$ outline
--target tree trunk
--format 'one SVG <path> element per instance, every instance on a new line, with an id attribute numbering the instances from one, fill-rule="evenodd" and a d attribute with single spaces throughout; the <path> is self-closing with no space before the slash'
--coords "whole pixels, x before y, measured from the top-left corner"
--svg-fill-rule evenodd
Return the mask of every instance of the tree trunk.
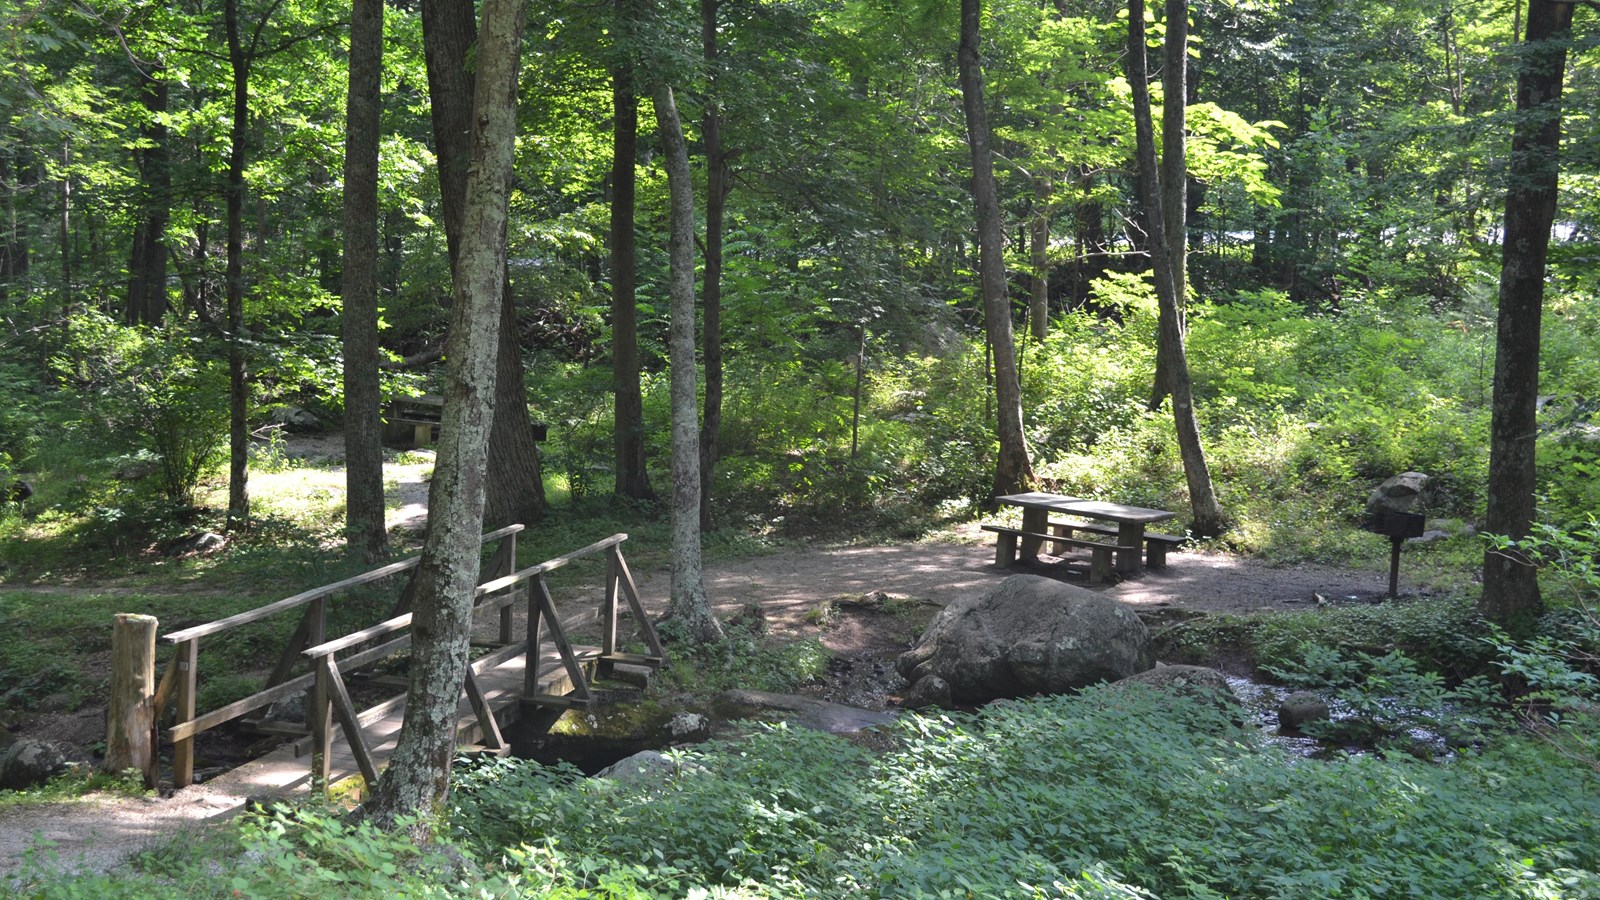
<path id="1" fill-rule="evenodd" d="M 238 0 L 225 0 L 224 15 L 232 77 L 233 102 L 226 188 L 226 327 L 229 344 L 230 402 L 230 475 L 226 529 L 231 532 L 247 530 L 249 526 L 248 462 L 249 432 L 247 419 L 248 377 L 244 348 L 243 283 L 243 225 L 245 146 L 248 130 L 248 85 L 250 61 L 246 54 L 240 30 Z"/>
<path id="2" fill-rule="evenodd" d="M 383 0 L 353 0 L 350 46 L 344 186 L 342 282 L 347 520 L 347 546 L 349 555 L 369 562 L 387 554 L 382 464 L 377 285 L 378 241 L 378 173 L 380 134 Z"/>
<path id="3" fill-rule="evenodd" d="M 980 0 L 962 0 L 958 73 L 973 165 L 972 190 L 978 231 L 980 280 L 988 343 L 993 355 L 999 448 L 993 485 L 993 494 L 1002 495 L 1028 489 L 1034 478 L 1022 424 L 1020 382 L 1015 356 L 1012 322 L 1003 257 L 1003 231 L 992 165 L 991 134 L 987 118 L 979 46 Z"/>
<path id="4" fill-rule="evenodd" d="M 1051 193 L 1051 182 L 1049 178 L 1037 175 L 1033 180 L 1034 192 L 1032 214 L 1029 223 L 1029 247 L 1031 274 L 1029 313 L 1030 332 L 1033 339 L 1041 343 L 1048 337 L 1049 319 L 1049 261 L 1048 252 L 1050 229 L 1049 204 Z"/>
<path id="5" fill-rule="evenodd" d="M 424 43 L 447 244 L 453 267 L 459 258 L 465 194 L 472 152 L 474 79 L 467 58 L 477 36 L 472 7 L 447 0 L 425 0 L 422 5 Z M 502 291 L 497 340 L 496 418 L 492 426 L 488 462 L 489 493 L 484 523 L 491 527 L 539 518 L 545 507 L 541 470 L 527 408 L 520 339 L 510 287 Z"/>
<path id="6" fill-rule="evenodd" d="M 1541 323 L 1546 259 L 1556 209 L 1561 129 L 1561 95 L 1574 6 L 1570 3 L 1530 0 L 1521 62 L 1505 218 L 1497 332 L 1486 524 L 1488 532 L 1520 540 L 1528 536 L 1535 518 L 1537 404 Z M 1479 612 L 1491 621 L 1514 627 L 1524 626 L 1543 609 L 1535 567 L 1519 553 L 1487 550 Z"/>
<path id="7" fill-rule="evenodd" d="M 638 13 L 635 0 L 615 0 L 616 33 L 618 44 L 611 70 L 614 114 L 611 184 L 610 241 L 612 280 L 612 350 L 614 401 L 614 470 L 616 495 L 640 500 L 654 500 L 656 496 L 649 479 L 645 449 L 637 322 L 635 228 L 637 129 L 637 98 L 631 47 Z"/>
<path id="8" fill-rule="evenodd" d="M 394 754 L 367 804 L 367 814 L 382 827 L 393 827 L 400 815 L 441 811 L 449 793 L 451 764 L 456 747 L 456 712 L 466 670 L 484 509 L 488 447 L 494 414 L 497 344 L 506 278 L 506 224 L 514 156 L 521 7 L 519 0 L 485 0 L 478 44 L 470 157 L 446 349 L 447 377 L 435 471 L 430 491 L 430 522 L 416 576 L 412 652 L 407 711 Z M 471 10 L 471 0 L 448 0 L 465 6 Z"/>
<path id="9" fill-rule="evenodd" d="M 1182 100 L 1172 103 L 1171 98 L 1184 98 L 1182 68 L 1186 65 L 1187 11 L 1185 0 L 1167 0 L 1167 50 L 1165 91 L 1169 108 L 1164 116 L 1165 165 L 1158 170 L 1149 97 L 1143 0 L 1132 0 L 1129 17 L 1129 81 L 1133 99 L 1140 192 L 1145 199 L 1146 230 L 1159 305 L 1157 352 L 1158 383 L 1164 382 L 1171 395 L 1177 438 L 1191 500 L 1193 533 L 1206 537 L 1222 533 L 1226 523 L 1214 491 L 1195 416 L 1184 342 L 1181 306 L 1186 256 L 1184 244 L 1186 175 Z M 1172 122 L 1174 105 L 1178 122 Z"/>
<path id="10" fill-rule="evenodd" d="M 157 324 L 166 315 L 168 308 L 166 284 L 167 256 L 164 237 L 170 213 L 171 195 L 170 157 L 168 146 L 168 129 L 163 120 L 168 107 L 168 88 L 163 68 L 158 62 L 139 67 L 140 99 L 150 119 L 140 126 L 141 137 L 150 145 L 135 152 L 141 177 L 138 217 L 133 234 L 129 266 L 129 285 L 124 318 L 130 324 Z"/>
<path id="11" fill-rule="evenodd" d="M 670 201 L 669 230 L 670 293 L 669 359 L 672 418 L 672 482 L 671 595 L 667 617 L 682 624 L 694 644 L 721 640 L 723 632 L 713 613 L 704 588 L 700 522 L 700 471 L 696 382 L 693 238 L 694 234 L 693 188 L 687 149 L 671 86 L 662 81 L 654 87 L 654 105 L 662 139 Z"/>
<path id="12" fill-rule="evenodd" d="M 720 330 L 721 280 L 723 262 L 724 210 L 729 187 L 726 155 L 722 143 L 722 115 L 718 93 L 718 61 L 717 20 L 720 0 L 701 0 L 703 52 L 709 74 L 709 89 L 703 117 L 703 134 L 707 171 L 705 254 L 702 289 L 703 339 L 703 362 L 705 374 L 704 413 L 700 435 L 700 526 L 703 532 L 713 528 L 711 508 L 713 476 L 718 456 L 723 393 L 722 343 Z"/>

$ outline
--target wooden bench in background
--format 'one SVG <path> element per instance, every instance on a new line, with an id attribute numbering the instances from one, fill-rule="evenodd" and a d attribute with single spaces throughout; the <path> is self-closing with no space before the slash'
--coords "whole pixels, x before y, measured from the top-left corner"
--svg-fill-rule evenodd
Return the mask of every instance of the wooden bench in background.
<path id="1" fill-rule="evenodd" d="M 1091 554 L 1090 583 L 1099 583 L 1109 580 L 1114 570 L 1113 559 L 1115 553 L 1138 549 L 1102 542 L 1072 538 L 1068 535 L 1036 533 L 1010 527 L 986 524 L 981 526 L 982 530 L 995 533 L 997 537 L 996 566 L 1003 569 L 1011 566 L 1016 561 L 1018 538 L 1034 538 L 1053 544 L 1056 548 L 1069 547 L 1089 550 Z"/>
<path id="2" fill-rule="evenodd" d="M 1150 568 L 1165 567 L 1167 551 L 1181 546 L 1187 542 L 1187 537 L 1147 532 L 1144 534 L 1146 562 Z M 1053 532 L 1064 537 L 1070 537 L 1074 531 L 1082 531 L 1115 538 L 1118 534 L 1118 528 L 1114 526 L 1088 523 L 1081 524 L 1051 523 L 1050 527 Z"/>
<path id="3" fill-rule="evenodd" d="M 431 446 L 436 442 L 443 409 L 443 397 L 436 395 L 423 395 L 412 397 L 398 397 L 390 401 L 385 418 L 384 443 L 388 445 L 417 448 Z M 534 442 L 543 442 L 547 439 L 548 423 L 535 420 L 531 422 Z"/>

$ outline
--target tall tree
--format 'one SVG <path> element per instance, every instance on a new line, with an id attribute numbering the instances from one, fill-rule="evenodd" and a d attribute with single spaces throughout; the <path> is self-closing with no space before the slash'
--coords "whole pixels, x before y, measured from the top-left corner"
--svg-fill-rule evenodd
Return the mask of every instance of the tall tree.
<path id="1" fill-rule="evenodd" d="M 224 19 L 232 84 L 230 143 L 226 180 L 226 323 L 230 380 L 229 473 L 229 498 L 225 524 L 230 532 L 249 528 L 248 458 L 249 432 L 247 417 L 249 378 L 245 354 L 244 310 L 243 241 L 246 146 L 249 123 L 249 77 L 263 29 L 278 3 L 261 16 L 247 43 L 240 20 L 239 0 L 224 0 Z"/>
<path id="2" fill-rule="evenodd" d="M 134 60 L 143 116 L 139 127 L 140 145 L 135 151 L 135 161 L 140 177 L 137 216 L 131 243 L 128 292 L 124 319 L 131 324 L 153 324 L 162 320 L 168 310 L 167 287 L 167 248 L 165 238 L 172 200 L 169 140 L 167 123 L 169 88 L 162 62 Z"/>
<path id="3" fill-rule="evenodd" d="M 342 283 L 346 473 L 346 527 L 349 554 L 370 561 L 386 554 L 388 546 L 384 515 L 379 379 L 377 281 L 378 249 L 378 177 L 380 130 L 383 20 L 383 0 L 353 0 L 350 36 L 344 183 Z"/>
<path id="4" fill-rule="evenodd" d="M 1535 518 L 1537 408 L 1541 326 L 1546 262 L 1557 202 L 1564 74 L 1575 3 L 1528 0 L 1525 44 L 1520 48 L 1515 121 L 1505 213 L 1493 393 L 1486 526 L 1490 533 L 1516 539 L 1527 538 Z M 1486 552 L 1479 610 L 1487 619 L 1506 625 L 1523 625 L 1543 608 L 1535 568 L 1529 560 L 1514 552 L 1492 549 Z"/>
<path id="5" fill-rule="evenodd" d="M 612 282 L 612 352 L 614 403 L 614 446 L 615 494 L 635 499 L 652 500 L 656 497 L 649 480 L 645 450 L 641 372 L 637 322 L 635 222 L 638 101 L 635 79 L 635 34 L 639 15 L 638 0 L 615 0 L 611 71 L 613 110 L 610 227 L 610 251 Z"/>
<path id="6" fill-rule="evenodd" d="M 447 0 L 423 0 L 422 15 L 430 105 L 447 242 L 453 266 L 459 259 L 468 172 L 472 159 L 474 76 L 469 64 L 470 51 L 476 38 L 472 7 Z M 541 470 L 528 412 L 520 340 L 513 298 L 509 289 L 502 293 L 498 338 L 496 415 L 489 449 L 488 476 L 490 487 L 484 523 L 492 526 L 529 521 L 541 515 L 545 506 Z"/>
<path id="7" fill-rule="evenodd" d="M 704 411 L 700 435 L 700 528 L 709 531 L 713 526 L 711 507 L 713 475 L 719 451 L 724 383 L 721 319 L 724 224 L 726 203 L 730 185 L 727 156 L 722 141 L 722 106 L 719 94 L 718 16 L 721 0 L 701 0 L 701 25 L 703 57 L 707 68 L 707 97 L 704 104 L 702 133 L 707 169 L 706 219 L 704 243 L 705 257 L 702 279 L 703 363 L 705 372 Z"/>
<path id="8" fill-rule="evenodd" d="M 958 62 L 958 73 L 972 161 L 972 194 L 977 220 L 981 290 L 988 342 L 993 355 L 999 448 L 993 484 L 994 495 L 1010 494 L 1028 488 L 1034 478 L 1022 423 L 1021 394 L 1003 255 L 1004 236 L 993 170 L 992 139 L 985 102 L 980 47 L 981 0 L 962 0 Z"/>
<path id="9" fill-rule="evenodd" d="M 704 586 L 700 520 L 700 465 L 696 377 L 693 240 L 694 232 L 693 186 L 687 148 L 672 88 L 663 78 L 654 86 L 653 99 L 662 140 L 669 187 L 669 292 L 670 298 L 669 349 L 673 499 L 672 503 L 671 592 L 668 617 L 681 623 L 693 642 L 702 644 L 722 639 L 723 632 L 711 609 Z"/>
<path id="10" fill-rule="evenodd" d="M 390 828 L 406 813 L 439 811 L 448 797 L 455 744 L 456 711 L 466 671 L 486 487 L 485 469 L 494 414 L 497 344 L 506 279 L 506 225 L 514 159 L 521 0 L 484 0 L 477 50 L 470 151 L 446 352 L 447 374 L 439 447 L 429 501 L 429 525 L 416 575 L 411 667 L 406 715 L 393 756 L 365 809 L 373 821 Z M 444 5 L 472 7 L 472 0 L 436 0 Z"/>
<path id="11" fill-rule="evenodd" d="M 1186 0 L 1167 0 L 1164 71 L 1163 160 L 1158 170 L 1149 92 L 1143 0 L 1131 0 L 1128 31 L 1128 77 L 1133 98 L 1138 176 L 1159 309 L 1157 349 L 1158 379 L 1170 393 L 1178 442 L 1191 501 L 1193 533 L 1210 536 L 1222 533 L 1226 523 L 1213 487 L 1194 410 L 1192 386 L 1187 365 L 1182 310 L 1186 263 L 1185 220 L 1187 181 L 1184 116 L 1188 10 Z"/>

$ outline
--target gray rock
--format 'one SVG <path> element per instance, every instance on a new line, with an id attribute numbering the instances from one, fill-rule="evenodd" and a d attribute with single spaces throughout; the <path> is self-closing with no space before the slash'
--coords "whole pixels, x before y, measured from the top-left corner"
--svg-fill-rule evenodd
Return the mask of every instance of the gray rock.
<path id="1" fill-rule="evenodd" d="M 1154 667 L 1148 630 L 1131 607 L 1096 593 L 1039 576 L 1012 575 L 988 593 L 948 605 L 926 629 L 914 649 L 898 657 L 896 669 L 914 685 L 908 693 L 918 696 L 917 681 L 936 675 L 948 684 L 952 703 L 977 704 L 999 698 L 1068 692 L 1102 681 L 1113 681 Z"/>
<path id="2" fill-rule="evenodd" d="M 321 430 L 321 422 L 314 414 L 302 408 L 295 406 L 282 406 L 273 410 L 270 417 L 272 422 L 282 425 L 292 432 L 315 432 Z"/>
<path id="3" fill-rule="evenodd" d="M 597 772 L 594 777 L 612 780 L 621 783 L 657 783 L 665 781 L 679 771 L 679 766 L 663 754 L 653 750 L 645 750 L 621 760 Z"/>
<path id="4" fill-rule="evenodd" d="M 1430 476 L 1417 472 L 1406 472 L 1391 477 L 1375 488 L 1369 496 L 1366 509 L 1369 517 L 1388 512 L 1401 513 L 1410 512 L 1431 482 Z"/>
<path id="5" fill-rule="evenodd" d="M 1422 535 L 1405 540 L 1408 545 L 1423 546 L 1432 544 L 1440 541 L 1449 539 L 1452 535 L 1448 531 L 1435 529 L 1426 530 Z"/>
<path id="6" fill-rule="evenodd" d="M 711 723 L 707 717 L 698 713 L 688 712 L 680 712 L 672 715 L 665 727 L 671 743 L 699 742 L 709 739 L 711 732 Z"/>
<path id="7" fill-rule="evenodd" d="M 59 744 L 32 739 L 22 739 L 13 744 L 0 759 L 0 789 L 20 790 L 43 784 L 67 769 L 68 761 L 63 749 Z"/>
<path id="8" fill-rule="evenodd" d="M 292 723 L 306 723 L 306 714 L 307 694 L 299 693 L 268 705 L 264 719 Z"/>
<path id="9" fill-rule="evenodd" d="M 228 538 L 221 534 L 207 531 L 179 538 L 165 544 L 162 549 L 165 556 L 181 556 L 213 552 L 227 546 Z"/>
<path id="10" fill-rule="evenodd" d="M 919 709 L 931 706 L 947 707 L 951 706 L 951 692 L 949 684 L 939 676 L 930 674 L 920 679 L 903 693 L 900 705 L 907 709 Z"/>
<path id="11" fill-rule="evenodd" d="M 1330 716 L 1329 707 L 1319 695 L 1309 691 L 1296 691 L 1288 696 L 1280 703 L 1278 711 L 1280 731 L 1298 732 L 1306 725 L 1314 722 L 1327 720 Z"/>
<path id="12" fill-rule="evenodd" d="M 765 720 L 780 721 L 833 734 L 850 734 L 893 723 L 897 717 L 894 713 L 861 709 L 807 697 L 752 690 L 730 690 L 713 697 L 712 711 L 723 719 L 755 718 Z"/>
<path id="13" fill-rule="evenodd" d="M 1158 664 L 1155 668 L 1120 679 L 1113 686 L 1144 685 L 1212 706 L 1230 714 L 1239 713 L 1243 708 L 1243 704 L 1221 672 L 1212 668 L 1189 665 L 1164 665 Z"/>

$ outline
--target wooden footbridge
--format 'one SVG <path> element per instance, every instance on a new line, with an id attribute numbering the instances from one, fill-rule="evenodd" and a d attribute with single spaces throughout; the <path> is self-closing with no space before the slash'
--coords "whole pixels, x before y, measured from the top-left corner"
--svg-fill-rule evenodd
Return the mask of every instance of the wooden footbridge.
<path id="1" fill-rule="evenodd" d="M 306 782 L 324 788 L 357 773 L 372 784 L 392 751 L 405 713 L 405 678 L 382 673 L 385 667 L 409 651 L 411 622 L 409 581 L 387 620 L 339 637 L 328 636 L 330 605 L 354 589 L 401 576 L 418 566 L 415 556 L 239 614 L 165 634 L 162 639 L 177 648 L 153 695 L 157 721 L 170 704 L 176 707 L 175 723 L 159 732 L 171 746 L 173 786 L 181 789 L 195 781 L 195 739 L 203 732 L 237 720 L 258 729 L 288 735 L 289 743 L 255 764 L 254 787 L 271 791 L 295 787 Z M 621 664 L 656 669 L 664 659 L 660 641 L 641 603 L 623 552 L 624 533 L 527 568 L 516 570 L 516 538 L 523 525 L 513 525 L 484 534 L 484 545 L 496 545 L 476 590 L 474 621 L 499 619 L 493 640 L 473 640 L 476 651 L 465 676 L 458 711 L 458 741 L 468 749 L 503 755 L 510 751 L 502 730 L 529 704 L 555 708 L 587 707 L 597 699 L 592 681 Z M 263 688 L 250 696 L 209 711 L 198 712 L 200 642 L 233 629 L 297 611 L 301 617 Z M 585 611 L 562 620 L 546 576 L 577 560 L 604 555 L 603 595 L 597 613 Z M 307 698 L 305 723 L 285 723 L 249 717 L 267 706 L 302 694 Z M 618 634 L 623 618 L 631 618 L 644 653 L 623 653 Z M 599 646 L 576 646 L 569 632 L 599 622 Z M 353 697 L 384 697 L 373 705 L 359 710 Z M 518 609 L 525 611 L 525 633 L 515 634 Z"/>

